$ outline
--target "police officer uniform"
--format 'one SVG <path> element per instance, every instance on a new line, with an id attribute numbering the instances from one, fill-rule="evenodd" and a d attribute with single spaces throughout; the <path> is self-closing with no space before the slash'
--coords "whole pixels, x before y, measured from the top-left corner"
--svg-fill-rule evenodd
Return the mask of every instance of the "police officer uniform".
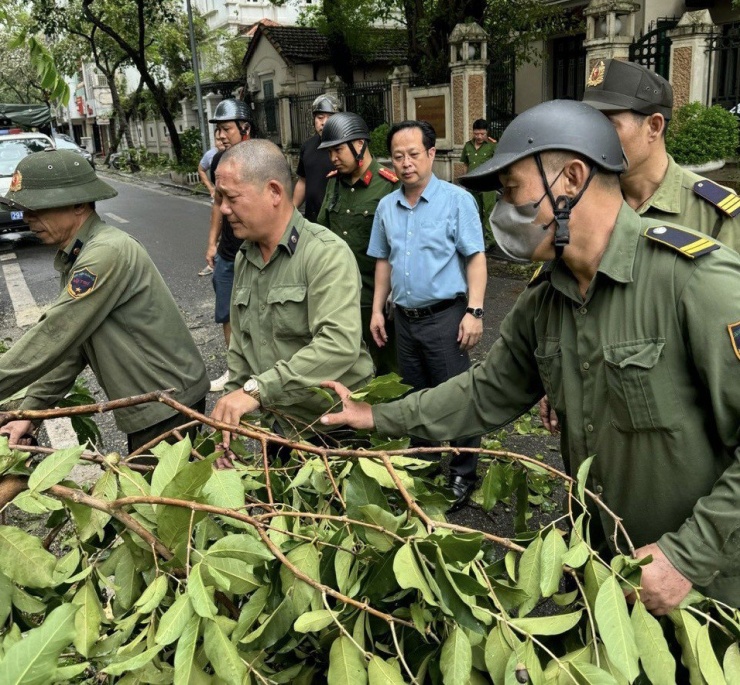
<path id="1" fill-rule="evenodd" d="M 172 387 L 179 402 L 204 410 L 208 383 L 205 366 L 171 293 L 143 247 L 129 235 L 107 224 L 93 211 L 68 244 L 56 254 L 54 265 L 60 276 L 60 295 L 36 324 L 0 358 L 0 397 L 7 397 L 30 384 L 20 409 L 46 409 L 64 396 L 85 366 L 89 364 L 108 398 L 112 400 Z M 114 188 L 98 179 L 94 171 L 73 152 L 64 150 L 33 154 L 20 161 L 9 190 L 2 202 L 16 208 L 39 210 L 98 201 L 118 195 Z M 130 451 L 186 420 L 170 407 L 158 402 L 113 410 L 118 428 L 129 435 Z"/>
<path id="2" fill-rule="evenodd" d="M 382 166 L 373 158 L 362 176 L 353 184 L 350 177 L 333 171 L 329 175 L 326 193 L 316 222 L 325 226 L 348 244 L 356 258 L 362 281 L 361 300 L 363 338 L 370 352 L 376 367 L 376 374 L 382 375 L 396 370 L 395 347 L 395 337 L 389 332 L 389 342 L 382 348 L 378 348 L 370 332 L 376 259 L 367 254 L 376 209 L 380 200 L 394 190 L 400 187 L 400 182 L 394 172 Z M 351 113 L 340 113 L 335 115 L 325 124 L 320 149 L 326 149 L 347 141 L 347 135 L 358 136 L 352 140 L 369 140 L 369 131 L 366 124 L 358 115 Z M 347 126 L 357 126 L 357 131 Z"/>
<path id="3" fill-rule="evenodd" d="M 491 139 L 487 139 L 477 149 L 473 140 L 466 141 L 461 154 L 460 161 L 467 166 L 468 173 L 477 168 L 492 158 L 496 148 Z M 495 243 L 491 230 L 489 220 L 490 213 L 496 201 L 496 193 L 471 191 L 477 203 L 484 233 L 485 246 L 488 251 Z"/>
<path id="4" fill-rule="evenodd" d="M 636 210 L 641 215 L 661 221 L 678 223 L 706 233 L 740 252 L 740 197 L 731 190 L 681 167 L 667 154 L 668 164 L 665 176 L 656 192 Z M 638 64 L 619 60 L 601 60 L 594 67 L 589 77 L 583 99 L 586 104 L 605 112 L 631 111 L 646 115 L 660 112 L 668 122 L 672 116 L 673 94 L 671 85 L 661 76 Z"/>

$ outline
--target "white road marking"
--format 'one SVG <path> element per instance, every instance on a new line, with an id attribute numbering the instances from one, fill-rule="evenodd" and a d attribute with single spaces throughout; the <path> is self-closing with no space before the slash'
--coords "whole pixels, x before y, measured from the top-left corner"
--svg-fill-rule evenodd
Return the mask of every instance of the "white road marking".
<path id="1" fill-rule="evenodd" d="M 13 253 L 6 253 L 8 254 L 4 254 L 0 255 L 0 261 L 10 261 L 16 259 L 16 255 Z"/>
<path id="2" fill-rule="evenodd" d="M 27 285 L 19 264 L 4 264 L 2 268 L 8 290 L 15 313 L 17 326 L 21 328 L 35 324 L 41 314 L 41 310 L 37 305 Z M 69 418 L 60 418 L 44 422 L 51 445 L 55 449 L 79 444 Z"/>
<path id="3" fill-rule="evenodd" d="M 120 217 L 115 214 L 109 212 L 105 214 L 116 222 L 124 224 L 129 223 L 128 220 L 124 219 Z"/>

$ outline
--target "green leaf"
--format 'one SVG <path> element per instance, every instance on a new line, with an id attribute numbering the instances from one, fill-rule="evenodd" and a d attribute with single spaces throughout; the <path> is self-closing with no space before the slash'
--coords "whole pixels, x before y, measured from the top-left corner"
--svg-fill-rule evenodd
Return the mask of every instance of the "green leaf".
<path id="1" fill-rule="evenodd" d="M 189 438 L 188 438 L 173 445 L 163 442 L 159 444 L 152 449 L 152 453 L 160 459 L 152 475 L 151 488 L 152 495 L 159 496 L 167 485 L 188 462 L 190 457 L 191 444 Z"/>
<path id="2" fill-rule="evenodd" d="M 294 588 L 293 599 L 293 607 L 296 615 L 303 613 L 308 607 L 317 590 L 303 581 L 297 579 L 286 566 L 281 566 L 279 574 L 282 582 L 283 593 L 287 594 L 290 588 Z M 285 556 L 293 565 L 313 580 L 320 580 L 319 555 L 317 547 L 310 543 L 299 545 Z"/>
<path id="3" fill-rule="evenodd" d="M 78 534 L 82 540 L 87 540 L 97 533 L 100 540 L 102 540 L 104 535 L 104 527 L 111 520 L 111 515 L 103 511 L 97 510 L 93 510 L 89 512 L 89 518 L 83 526 L 79 527 Z M 97 498 L 107 502 L 115 500 L 117 496 L 118 486 L 115 473 L 111 471 L 106 471 L 98 480 L 93 487 L 92 495 Z"/>
<path id="4" fill-rule="evenodd" d="M 54 586 L 54 579 L 53 575 L 57 560 L 51 553 L 44 549 L 40 539 L 28 534 L 13 526 L 0 526 L 0 572 L 4 573 L 8 578 L 22 586 L 34 588 L 45 588 Z"/>
<path id="5" fill-rule="evenodd" d="M 35 468 L 28 481 L 28 487 L 31 492 L 39 492 L 47 489 L 63 480 L 70 472 L 75 465 L 79 462 L 79 458 L 83 451 L 83 446 L 78 446 L 70 448 L 63 449 L 52 454 L 47 457 Z"/>
<path id="6" fill-rule="evenodd" d="M 637 601 L 632 610 L 631 619 L 642 665 L 644 671 L 653 685 L 673 685 L 675 681 L 676 663 L 670 652 L 660 624 L 647 610 L 642 602 Z"/>
<path id="7" fill-rule="evenodd" d="M 178 641 L 175 653 L 174 662 L 174 682 L 178 685 L 188 685 L 196 679 L 198 674 L 202 672 L 200 665 L 196 662 L 195 658 L 200 622 L 200 616 L 193 616 L 185 627 Z"/>
<path id="8" fill-rule="evenodd" d="M 56 670 L 58 656 L 72 641 L 75 635 L 74 616 L 79 607 L 73 604 L 63 604 L 51 612 L 40 627 L 28 631 L 24 639 L 16 643 L 6 651 L 5 657 L 0 664 L 0 682 L 4 685 L 44 685 L 52 679 Z"/>
<path id="9" fill-rule="evenodd" d="M 511 623 L 531 635 L 558 635 L 567 632 L 576 626 L 580 620 L 582 615 L 582 611 L 578 611 L 573 613 L 542 617 L 515 619 L 511 619 Z"/>
<path id="10" fill-rule="evenodd" d="M 519 608 L 519 616 L 524 617 L 536 606 L 540 598 L 541 557 L 543 542 L 542 538 L 537 536 L 530 544 L 522 555 L 520 561 L 517 587 L 526 592 L 528 597 Z"/>
<path id="11" fill-rule="evenodd" d="M 326 389 L 316 386 L 310 386 L 306 389 L 314 393 L 326 401 L 330 408 L 334 406 L 337 401 Z"/>
<path id="12" fill-rule="evenodd" d="M 203 580 L 201 562 L 192 567 L 188 580 L 187 592 L 194 610 L 198 615 L 204 618 L 212 618 L 216 613 L 216 608 L 213 601 L 214 588 L 210 587 L 206 588 Z"/>
<path id="13" fill-rule="evenodd" d="M 471 609 L 471 605 L 475 608 L 475 602 L 469 597 L 462 594 L 451 577 L 450 572 L 442 556 L 441 551 L 437 547 L 436 552 L 435 577 L 440 593 L 440 598 L 444 605 L 449 608 L 451 614 L 460 625 L 480 634 L 485 634 L 485 629 Z"/>
<path id="14" fill-rule="evenodd" d="M 231 639 L 240 642 L 263 611 L 266 605 L 269 591 L 267 587 L 263 587 L 254 592 L 247 602 L 242 608 L 237 625 L 232 634 Z"/>
<path id="15" fill-rule="evenodd" d="M 562 563 L 567 566 L 574 569 L 581 567 L 590 558 L 590 548 L 585 542 L 580 541 L 568 550 L 562 557 Z"/>
<path id="16" fill-rule="evenodd" d="M 301 615 L 296 620 L 293 627 L 295 631 L 302 633 L 314 632 L 318 632 L 334 622 L 335 613 L 325 609 L 320 610 L 311 611 Z"/>
<path id="17" fill-rule="evenodd" d="M 494 507 L 498 501 L 508 499 L 511 495 L 512 491 L 514 471 L 510 464 L 505 464 L 497 462 L 492 462 L 484 477 L 481 488 L 483 497 L 483 507 L 486 511 L 490 511 Z"/>
<path id="18" fill-rule="evenodd" d="M 355 538 L 352 533 L 341 541 L 340 545 L 343 549 L 336 551 L 334 562 L 334 569 L 337 582 L 337 588 L 340 592 L 345 593 L 350 589 L 350 573 L 354 560 L 354 556 L 351 551 L 355 544 Z"/>
<path id="19" fill-rule="evenodd" d="M 76 547 L 59 559 L 55 567 L 54 574 L 54 579 L 55 583 L 60 583 L 64 581 L 70 582 L 69 579 L 76 570 L 79 564 L 81 556 L 80 549 Z"/>
<path id="20" fill-rule="evenodd" d="M 518 639 L 514 637 L 513 632 L 510 628 L 497 625 L 489 634 L 485 645 L 484 654 L 486 667 L 494 683 L 497 685 L 504 682 L 506 670 L 506 666 L 511 655 L 514 651 L 514 646 L 519 643 Z"/>
<path id="21" fill-rule="evenodd" d="M 669 615 L 670 620 L 674 623 L 676 631 L 676 638 L 681 646 L 681 660 L 684 666 L 688 669 L 691 683 L 702 683 L 702 677 L 696 647 L 700 626 L 699 622 L 688 611 L 682 610 L 674 610 Z"/>
<path id="22" fill-rule="evenodd" d="M 188 594 L 184 593 L 177 597 L 175 601 L 163 615 L 160 620 L 155 638 L 155 642 L 160 645 L 169 645 L 180 637 L 192 618 L 194 611 Z"/>
<path id="23" fill-rule="evenodd" d="M 240 641 L 251 650 L 263 650 L 270 647 L 285 636 L 291 628 L 296 617 L 293 600 L 290 592 L 260 626 Z"/>
<path id="24" fill-rule="evenodd" d="M 161 651 L 162 646 L 158 645 L 122 661 L 117 662 L 110 664 L 103 669 L 102 672 L 115 676 L 126 672 L 135 670 L 140 668 L 151 662 L 154 657 Z"/>
<path id="25" fill-rule="evenodd" d="M 0 627 L 4 624 L 10 612 L 14 587 L 11 581 L 4 573 L 0 572 Z"/>
<path id="26" fill-rule="evenodd" d="M 173 497 L 185 500 L 192 500 L 199 496 L 203 488 L 206 483 L 214 473 L 213 463 L 218 455 L 214 454 L 202 460 L 188 463 L 177 472 L 170 482 L 165 485 L 161 494 L 165 497 Z"/>
<path id="27" fill-rule="evenodd" d="M 440 662 L 440 669 L 442 673 L 444 685 L 468 685 L 472 668 L 472 650 L 470 642 L 462 628 L 456 626 L 442 646 Z"/>
<path id="28" fill-rule="evenodd" d="M 115 578 L 114 585 L 116 592 L 116 600 L 123 608 L 128 609 L 132 607 L 134 602 L 138 597 L 141 585 L 141 577 L 136 568 L 133 556 L 127 546 L 122 546 L 120 556 L 115 568 Z"/>
<path id="29" fill-rule="evenodd" d="M 162 574 L 157 577 L 145 590 L 139 599 L 135 602 L 135 606 L 140 614 L 148 614 L 158 607 L 167 593 L 168 587 L 167 576 Z"/>
<path id="30" fill-rule="evenodd" d="M 76 614 L 74 622 L 76 633 L 74 640 L 74 645 L 83 656 L 89 657 L 91 650 L 100 637 L 100 627 L 103 617 L 103 609 L 94 587 L 91 581 L 86 581 L 73 598 L 73 604 L 79 606 L 79 610 Z"/>
<path id="31" fill-rule="evenodd" d="M 216 506 L 237 510 L 243 507 L 245 502 L 244 489 L 239 472 L 233 469 L 224 469 L 215 471 L 203 487 L 202 495 L 206 503 Z M 230 524 L 240 523 L 230 519 Z"/>
<path id="32" fill-rule="evenodd" d="M 579 501 L 585 504 L 585 492 L 589 471 L 594 458 L 593 455 L 582 462 L 577 471 L 577 492 Z"/>
<path id="33" fill-rule="evenodd" d="M 549 597 L 558 591 L 563 572 L 563 556 L 569 551 L 563 539 L 561 532 L 553 528 L 544 539 L 541 552 L 541 566 L 540 589 L 543 597 Z"/>
<path id="34" fill-rule="evenodd" d="M 594 609 L 595 619 L 610 660 L 614 665 L 631 683 L 639 676 L 639 653 L 635 640 L 634 630 L 631 623 L 624 594 L 615 577 L 611 576 L 602 583 L 597 596 Z"/>
<path id="35" fill-rule="evenodd" d="M 254 566 L 273 559 L 273 555 L 263 542 L 248 534 L 232 534 L 224 537 L 216 541 L 207 551 L 204 556 L 229 557 L 238 559 L 249 565 Z"/>
<path id="36" fill-rule="evenodd" d="M 12 503 L 26 513 L 37 515 L 55 511 L 63 508 L 63 504 L 55 498 L 46 496 L 42 494 L 26 490 L 21 492 L 13 499 Z"/>
<path id="37" fill-rule="evenodd" d="M 609 673 L 588 662 L 579 661 L 569 663 L 570 672 L 574 675 L 579 685 L 618 685 L 616 679 Z M 562 682 L 568 682 L 566 679 Z"/>
<path id="38" fill-rule="evenodd" d="M 382 487 L 390 489 L 396 489 L 395 483 L 386 467 L 382 464 L 370 459 L 363 458 L 359 458 L 357 463 L 362 470 L 366 475 L 374 480 Z M 413 478 L 407 474 L 405 470 L 396 468 L 395 471 L 404 487 L 412 491 L 414 488 Z"/>
<path id="39" fill-rule="evenodd" d="M 723 661 L 724 674 L 728 685 L 740 685 L 740 644 L 736 641 L 726 650 Z"/>
<path id="40" fill-rule="evenodd" d="M 242 681 L 246 674 L 246 666 L 241 659 L 234 645 L 225 634 L 218 621 L 208 621 L 205 626 L 204 637 L 204 646 L 206 654 L 217 675 L 229 685 L 242 685 Z"/>
<path id="41" fill-rule="evenodd" d="M 704 624 L 700 628 L 696 644 L 697 655 L 701 672 L 706 682 L 715 685 L 725 685 L 724 673 L 714 652 L 709 632 L 709 624 Z"/>
<path id="42" fill-rule="evenodd" d="M 365 685 L 367 681 L 367 674 L 362 654 L 347 636 L 343 636 L 336 639 L 332 644 L 329 657 L 328 685 Z"/>
<path id="43" fill-rule="evenodd" d="M 57 668 L 54 677 L 53 682 L 68 684 L 67 683 L 77 682 L 76 677 L 83 673 L 90 665 L 88 661 L 80 663 L 74 664 Z"/>
<path id="44" fill-rule="evenodd" d="M 205 556 L 202 563 L 207 567 L 207 572 L 214 580 L 225 581 L 225 585 L 218 581 L 219 586 L 233 593 L 240 594 L 247 594 L 258 588 L 262 582 L 252 573 L 253 567 L 245 564 L 242 560 L 227 557 Z"/>
<path id="45" fill-rule="evenodd" d="M 368 665 L 368 677 L 369 685 L 404 685 L 405 682 L 397 666 L 397 662 L 392 663 L 385 661 L 376 655 L 373 655 Z"/>
<path id="46" fill-rule="evenodd" d="M 119 465 L 120 476 L 119 478 L 121 490 L 124 496 L 147 496 L 151 494 L 151 488 L 149 483 L 145 480 L 141 474 L 123 465 Z M 134 504 L 133 509 L 148 521 L 153 523 L 157 522 L 156 514 L 152 505 L 142 504 Z"/>

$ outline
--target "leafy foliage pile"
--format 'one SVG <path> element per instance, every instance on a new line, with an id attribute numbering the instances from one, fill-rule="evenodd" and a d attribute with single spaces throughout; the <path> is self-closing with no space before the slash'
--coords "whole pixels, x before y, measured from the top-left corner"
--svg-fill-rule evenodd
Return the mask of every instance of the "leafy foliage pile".
<path id="1" fill-rule="evenodd" d="M 720 105 L 708 107 L 699 102 L 692 102 L 677 109 L 667 131 L 666 142 L 667 150 L 679 164 L 689 164 L 696 165 L 718 160 L 722 160 L 736 156 L 739 140 L 738 118 Z"/>
<path id="2" fill-rule="evenodd" d="M 503 501 L 514 504 L 517 537 L 511 540 L 446 522 L 444 511 L 450 502 L 432 463 L 392 442 L 376 446 L 376 451 L 295 448 L 286 462 L 267 467 L 265 445 L 286 440 L 248 426 L 234 431 L 257 440 L 264 451 L 251 452 L 244 441 L 234 445 L 241 459 L 232 470 L 214 470 L 219 432 L 153 448 L 157 466 L 143 466 L 113 454 L 93 456 L 104 466 L 99 480 L 84 488 L 67 479 L 73 466 L 89 455 L 80 447 L 56 451 L 31 470 L 28 455 L 0 440 L 0 476 L 26 480 L 12 503 L 25 512 L 48 515 L 47 526 L 56 530 L 68 519 L 71 524 L 58 559 L 38 539 L 14 527 L 0 525 L 0 681 L 4 685 L 27 683 L 309 683 L 390 685 L 409 682 L 454 685 L 493 683 L 673 684 L 677 665 L 668 643 L 676 639 L 692 683 L 738 683 L 740 618 L 736 610 L 692 593 L 682 607 L 660 622 L 638 600 L 630 610 L 623 591 L 639 591 L 640 563 L 620 554 L 605 562 L 589 544 L 587 503 L 606 506 L 585 487 L 589 461 L 574 480 L 530 458 L 488 450 L 489 464 L 479 497 L 485 510 Z M 564 514 L 541 530 L 527 530 L 531 507 L 549 494 L 553 476 L 568 490 Z"/>

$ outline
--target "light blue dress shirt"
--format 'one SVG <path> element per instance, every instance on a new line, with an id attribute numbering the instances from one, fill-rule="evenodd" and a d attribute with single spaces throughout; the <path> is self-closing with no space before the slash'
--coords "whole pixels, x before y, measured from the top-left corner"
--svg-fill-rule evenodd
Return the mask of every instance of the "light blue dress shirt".
<path id="1" fill-rule="evenodd" d="M 367 254 L 372 257 L 389 260 L 391 272 L 392 302 L 404 308 L 424 307 L 467 293 L 466 265 L 468 257 L 484 250 L 483 233 L 477 205 L 471 194 L 465 190 L 432 176 L 415 207 L 409 205 L 401 188 L 382 198 L 376 211 Z"/>

